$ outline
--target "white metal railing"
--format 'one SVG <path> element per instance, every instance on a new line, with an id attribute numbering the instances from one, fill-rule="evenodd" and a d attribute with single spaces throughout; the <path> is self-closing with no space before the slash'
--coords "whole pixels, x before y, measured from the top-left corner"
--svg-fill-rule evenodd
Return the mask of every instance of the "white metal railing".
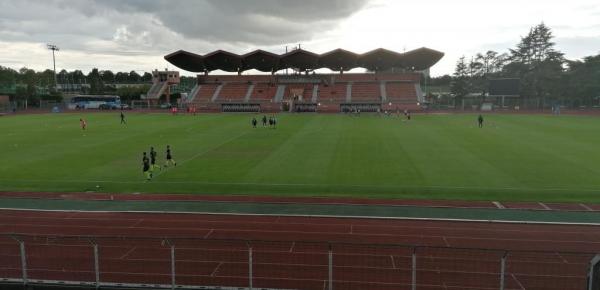
<path id="1" fill-rule="evenodd" d="M 414 290 L 453 283 L 465 287 L 506 290 L 509 284 L 536 284 L 543 289 L 584 290 L 587 284 L 587 261 L 592 261 L 595 255 L 591 253 L 565 253 L 534 251 L 509 251 L 493 249 L 477 249 L 407 245 L 384 245 L 319 242 L 220 240 L 185 238 L 103 237 L 74 236 L 56 237 L 52 236 L 0 235 L 0 283 L 83 285 L 102 287 L 149 287 L 167 289 L 186 289 L 190 288 L 215 289 L 216 285 L 205 285 L 200 281 L 210 281 L 222 264 L 229 264 L 229 278 L 238 282 L 228 285 L 218 285 L 218 289 L 313 289 L 310 282 L 320 281 L 320 289 L 343 289 L 351 284 L 360 289 L 359 285 L 390 286 Z M 141 251 L 133 260 L 137 268 L 108 269 L 111 263 L 122 259 L 136 250 Z M 190 274 L 193 263 L 208 263 L 217 264 L 212 274 Z M 115 275 L 143 277 L 137 282 L 104 277 Z M 124 252 L 120 259 L 114 258 L 118 251 Z M 271 285 L 268 281 L 280 281 Z M 157 280 L 158 275 L 165 278 Z M 241 271 L 246 266 L 247 272 Z"/>

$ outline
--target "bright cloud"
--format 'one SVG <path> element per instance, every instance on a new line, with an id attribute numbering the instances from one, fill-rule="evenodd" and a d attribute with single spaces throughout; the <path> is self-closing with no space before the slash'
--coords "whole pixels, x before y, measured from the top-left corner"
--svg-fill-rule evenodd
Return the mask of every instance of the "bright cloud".
<path id="1" fill-rule="evenodd" d="M 529 28 L 543 21 L 554 30 L 558 49 L 564 52 L 568 58 L 575 59 L 588 55 L 600 53 L 600 6 L 593 0 L 553 1 L 532 0 L 526 1 L 508 0 L 504 1 L 468 0 L 445 1 L 441 0 L 406 1 L 382 0 L 313 0 L 299 1 L 277 0 L 234 1 L 214 0 L 191 0 L 169 1 L 155 0 L 105 1 L 83 0 L 23 0 L 25 1 L 0 1 L 0 65 L 18 68 L 25 66 L 40 70 L 51 67 L 51 53 L 45 49 L 45 43 L 54 43 L 61 48 L 57 58 L 57 68 L 89 70 L 94 67 L 122 71 L 138 70 L 145 71 L 170 66 L 163 59 L 164 55 L 182 49 L 202 54 L 217 49 L 223 49 L 241 53 L 260 48 L 282 53 L 287 45 L 302 44 L 304 48 L 317 52 L 323 52 L 340 47 L 357 52 L 363 52 L 380 47 L 401 51 L 426 46 L 446 53 L 444 59 L 432 69 L 434 75 L 451 73 L 458 57 L 492 49 L 502 52 L 514 46 Z"/>

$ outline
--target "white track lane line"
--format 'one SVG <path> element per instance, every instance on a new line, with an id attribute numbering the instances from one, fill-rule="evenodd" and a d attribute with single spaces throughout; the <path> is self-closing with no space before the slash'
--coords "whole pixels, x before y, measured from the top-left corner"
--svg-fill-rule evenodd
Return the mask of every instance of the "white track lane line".
<path id="1" fill-rule="evenodd" d="M 251 216 L 274 217 L 280 216 L 285 217 L 323 218 L 356 219 L 383 220 L 432 221 L 466 222 L 485 223 L 514 224 L 524 224 L 557 225 L 571 225 L 594 226 L 600 226 L 600 223 L 578 222 L 560 222 L 538 221 L 503 220 L 487 219 L 470 219 L 448 218 L 431 218 L 409 217 L 399 217 L 347 215 L 316 215 L 294 214 L 268 214 L 246 213 L 225 213 L 203 212 L 173 211 L 127 211 L 117 210 L 113 211 L 101 210 L 84 211 L 80 210 L 50 210 L 48 209 L 0 208 L 0 210 L 54 212 L 98 213 L 126 213 L 149 214 L 176 214 L 202 215 L 233 216 Z"/>

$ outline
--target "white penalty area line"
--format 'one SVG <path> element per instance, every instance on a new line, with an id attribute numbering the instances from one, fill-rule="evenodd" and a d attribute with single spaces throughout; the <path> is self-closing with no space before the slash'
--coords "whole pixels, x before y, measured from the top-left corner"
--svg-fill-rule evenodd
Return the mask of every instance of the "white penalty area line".
<path id="1" fill-rule="evenodd" d="M 160 214 L 167 215 L 186 214 L 195 215 L 242 216 L 256 216 L 279 217 L 322 218 L 358 219 L 385 220 L 425 221 L 456 222 L 481 223 L 515 224 L 534 225 L 550 225 L 595 226 L 600 226 L 600 223 L 566 222 L 534 221 L 508 220 L 482 219 L 439 218 L 417 217 L 397 217 L 375 216 L 347 215 L 318 215 L 296 214 L 273 214 L 251 213 L 230 213 L 208 212 L 172 211 L 128 211 L 116 210 L 112 211 L 108 210 L 71 210 L 49 209 L 13 208 L 0 208 L 0 210 L 11 211 L 47 212 L 84 213 L 96 213 L 149 214 Z"/>

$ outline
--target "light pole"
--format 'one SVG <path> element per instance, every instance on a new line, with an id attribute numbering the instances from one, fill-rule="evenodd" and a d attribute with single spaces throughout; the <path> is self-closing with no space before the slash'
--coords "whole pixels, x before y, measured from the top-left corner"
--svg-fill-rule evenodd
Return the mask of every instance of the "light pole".
<path id="1" fill-rule="evenodd" d="M 47 44 L 47 48 L 50 50 L 52 50 L 53 62 L 54 79 L 54 83 L 55 87 L 53 88 L 57 89 L 57 77 L 56 73 L 55 56 L 55 52 L 60 50 L 59 49 L 56 45 L 51 44 Z"/>

